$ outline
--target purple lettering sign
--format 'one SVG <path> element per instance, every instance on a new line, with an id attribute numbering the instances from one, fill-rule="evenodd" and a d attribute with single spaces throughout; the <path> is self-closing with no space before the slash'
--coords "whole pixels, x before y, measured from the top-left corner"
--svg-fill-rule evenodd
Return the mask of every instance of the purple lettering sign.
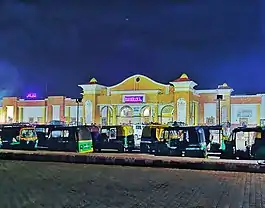
<path id="1" fill-rule="evenodd" d="M 37 98 L 37 97 L 36 93 L 28 93 L 26 97 L 27 98 L 32 99 L 33 98 Z"/>
<path id="2" fill-rule="evenodd" d="M 127 103 L 140 103 L 144 102 L 144 96 L 124 96 L 124 102 Z"/>

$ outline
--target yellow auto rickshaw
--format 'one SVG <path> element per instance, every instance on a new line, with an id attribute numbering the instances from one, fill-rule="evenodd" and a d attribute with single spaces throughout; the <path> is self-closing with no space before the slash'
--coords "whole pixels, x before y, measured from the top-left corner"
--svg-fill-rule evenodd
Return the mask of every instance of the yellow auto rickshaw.
<path id="1" fill-rule="evenodd" d="M 98 152 L 104 149 L 114 149 L 119 151 L 120 152 L 124 152 L 126 151 L 131 152 L 135 149 L 134 134 L 133 127 L 128 125 L 115 125 L 111 126 L 103 126 L 101 127 L 99 136 L 94 140 L 94 150 Z"/>
<path id="2" fill-rule="evenodd" d="M 152 124 L 145 126 L 143 129 L 140 145 L 140 149 L 141 153 L 153 153 L 155 150 L 156 142 L 161 140 L 162 137 L 164 129 L 168 127 L 168 125 Z"/>

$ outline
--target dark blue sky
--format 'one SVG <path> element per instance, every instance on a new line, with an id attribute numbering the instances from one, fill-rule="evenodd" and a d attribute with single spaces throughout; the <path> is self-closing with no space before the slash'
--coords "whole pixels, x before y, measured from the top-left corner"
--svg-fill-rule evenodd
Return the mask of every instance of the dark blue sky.
<path id="1" fill-rule="evenodd" d="M 174 0 L 58 0 L 26 0 L 22 1 L 0 0 L 0 73 L 1 79 L 0 86 L 6 89 L 7 94 L 23 95 L 28 91 L 35 91 L 40 94 L 45 93 L 45 83 L 48 83 L 48 94 L 59 95 L 77 96 L 80 90 L 76 85 L 88 82 L 92 77 L 96 77 L 100 83 L 108 85 L 116 84 L 132 74 L 144 74 L 158 81 L 166 83 L 178 77 L 183 71 L 199 84 L 198 88 L 213 88 L 226 81 L 238 93 L 252 93 L 265 92 L 265 46 L 264 42 L 265 30 L 265 17 L 261 0 L 184 0 L 180 1 Z"/>

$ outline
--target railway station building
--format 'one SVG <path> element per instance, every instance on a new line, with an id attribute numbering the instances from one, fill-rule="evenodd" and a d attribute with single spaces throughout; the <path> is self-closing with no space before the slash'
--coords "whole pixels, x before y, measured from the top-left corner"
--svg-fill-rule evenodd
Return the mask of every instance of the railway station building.
<path id="1" fill-rule="evenodd" d="M 156 122 L 161 123 L 166 123 L 174 121 L 184 122 L 190 125 L 195 125 L 199 124 L 206 125 L 222 123 L 229 121 L 234 126 L 245 124 L 252 126 L 265 124 L 265 94 L 247 95 L 234 95 L 233 89 L 225 83 L 216 87 L 216 89 L 196 90 L 197 83 L 190 79 L 186 74 L 182 74 L 180 77 L 166 84 L 157 82 L 146 76 L 142 75 L 135 75 L 128 78 L 113 86 L 106 86 L 99 83 L 95 78 L 91 79 L 89 83 L 78 85 L 82 90 L 82 102 L 77 104 L 76 99 L 68 98 L 64 96 L 50 96 L 40 101 L 35 95 L 28 99 L 23 99 L 16 97 L 4 97 L 1 102 L 0 113 L 0 123 L 17 122 L 31 122 L 46 123 L 52 120 L 62 120 L 68 123 L 77 121 L 77 115 L 79 114 L 79 122 L 86 124 L 94 123 L 104 125 L 130 124 Z"/>

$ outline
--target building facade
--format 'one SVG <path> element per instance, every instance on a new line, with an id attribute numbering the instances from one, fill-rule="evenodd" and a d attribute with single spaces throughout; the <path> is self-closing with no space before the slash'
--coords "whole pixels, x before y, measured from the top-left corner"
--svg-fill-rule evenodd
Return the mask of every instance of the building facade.
<path id="1" fill-rule="evenodd" d="M 166 123 L 174 121 L 184 122 L 190 125 L 205 124 L 217 124 L 229 121 L 234 126 L 245 124 L 252 126 L 264 124 L 265 118 L 265 94 L 249 95 L 233 95 L 233 89 L 226 84 L 220 85 L 215 89 L 207 90 L 195 90 L 197 85 L 194 81 L 190 80 L 186 74 L 167 84 L 159 83 L 143 75 L 134 75 L 113 86 L 105 86 L 98 83 L 96 79 L 92 78 L 88 84 L 78 85 L 83 89 L 82 98 L 79 108 L 76 99 L 67 98 L 63 96 L 53 96 L 43 100 L 31 99 L 20 99 L 16 97 L 3 97 L 0 109 L 0 122 L 4 123 L 9 122 L 32 122 L 45 123 L 54 120 L 60 120 L 68 122 L 76 122 L 78 113 L 80 123 L 89 124 L 93 123 L 105 125 L 127 124 L 157 122 L 162 123 Z M 222 99 L 217 100 L 217 95 L 221 96 Z"/>

